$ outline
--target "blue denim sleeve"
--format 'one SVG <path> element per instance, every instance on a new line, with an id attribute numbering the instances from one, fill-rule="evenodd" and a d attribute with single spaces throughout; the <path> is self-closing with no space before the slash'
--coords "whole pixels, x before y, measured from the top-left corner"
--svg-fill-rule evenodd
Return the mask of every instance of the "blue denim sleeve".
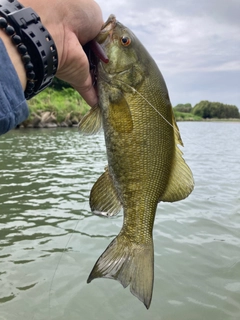
<path id="1" fill-rule="evenodd" d="M 0 40 L 0 134 L 3 134 L 10 130 L 14 128 L 23 121 L 27 118 L 29 113 L 28 106 L 25 99 L 21 84 L 15 69 L 9 57 L 5 47 L 1 39 Z"/>

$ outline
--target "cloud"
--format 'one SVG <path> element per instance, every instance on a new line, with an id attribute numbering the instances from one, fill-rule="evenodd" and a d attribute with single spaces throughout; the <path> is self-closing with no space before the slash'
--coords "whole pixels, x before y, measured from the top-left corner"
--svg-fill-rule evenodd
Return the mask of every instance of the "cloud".
<path id="1" fill-rule="evenodd" d="M 193 104 L 206 99 L 232 104 L 240 106 L 240 93 L 238 88 L 240 81 L 240 21 L 239 17 L 240 7 L 240 0 L 204 0 L 196 2 L 191 0 L 170 0 L 166 1 L 154 0 L 143 1 L 135 0 L 128 1 L 120 0 L 116 3 L 109 0 L 98 0 L 106 20 L 110 13 L 114 13 L 119 21 L 128 27 L 133 31 L 148 50 L 155 60 L 164 76 L 170 92 L 173 104 L 189 102 Z"/>

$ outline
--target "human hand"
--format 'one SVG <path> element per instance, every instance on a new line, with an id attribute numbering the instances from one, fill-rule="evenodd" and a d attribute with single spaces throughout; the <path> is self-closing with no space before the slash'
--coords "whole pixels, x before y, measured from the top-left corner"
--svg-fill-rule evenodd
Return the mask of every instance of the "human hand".
<path id="1" fill-rule="evenodd" d="M 36 1 L 28 0 L 20 0 L 21 4 L 27 7 L 31 7 L 40 17 L 43 24 L 49 32 L 53 39 L 57 48 L 59 64 L 56 76 L 72 85 L 86 101 L 91 107 L 97 103 L 97 96 L 92 84 L 92 79 L 89 70 L 89 63 L 86 55 L 83 50 L 82 46 L 94 38 L 99 32 L 103 23 L 101 10 L 97 3 L 93 0 L 40 0 Z"/>

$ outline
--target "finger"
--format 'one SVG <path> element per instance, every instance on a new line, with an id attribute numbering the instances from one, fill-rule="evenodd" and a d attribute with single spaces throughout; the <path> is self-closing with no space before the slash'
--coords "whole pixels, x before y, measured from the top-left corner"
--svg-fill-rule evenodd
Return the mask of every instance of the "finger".
<path id="1" fill-rule="evenodd" d="M 91 107 L 97 104 L 98 100 L 98 97 L 95 89 L 92 83 L 92 79 L 90 73 L 89 76 L 84 84 L 80 86 L 74 86 L 74 87 L 79 93 L 87 103 Z"/>
<path id="2" fill-rule="evenodd" d="M 87 13 L 81 10 L 82 16 L 79 17 L 79 13 L 78 11 L 77 21 L 79 22 L 78 26 L 78 30 L 75 30 L 79 41 L 83 45 L 85 44 L 97 36 L 104 22 L 103 20 L 102 13 L 100 6 L 95 1 L 91 1 L 91 10 L 88 10 Z M 88 7 L 89 9 L 90 3 L 89 5 L 89 0 L 85 0 L 86 2 L 86 7 Z"/>

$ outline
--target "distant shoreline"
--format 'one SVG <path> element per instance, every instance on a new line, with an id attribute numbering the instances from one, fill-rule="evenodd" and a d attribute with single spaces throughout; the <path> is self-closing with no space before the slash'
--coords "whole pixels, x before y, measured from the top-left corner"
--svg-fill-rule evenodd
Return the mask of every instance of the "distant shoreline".
<path id="1" fill-rule="evenodd" d="M 57 128 L 74 128 L 78 127 L 80 119 L 75 118 L 77 117 L 72 118 L 67 115 L 66 116 L 64 121 L 58 122 L 56 120 L 56 116 L 54 115 L 50 112 L 44 112 L 41 117 L 39 116 L 34 118 L 30 120 L 29 119 L 27 120 L 23 123 L 19 125 L 16 129 L 39 129 L 48 128 L 52 129 Z M 230 122 L 240 122 L 240 119 L 223 119 L 213 118 L 211 119 L 176 119 L 177 122 Z"/>
<path id="2" fill-rule="evenodd" d="M 53 90 L 52 88 L 48 88 L 29 101 L 28 101 L 30 113 L 29 117 L 17 128 L 40 128 L 77 127 L 83 116 L 87 113 L 90 108 L 78 93 L 73 88 L 64 88 L 60 91 Z M 174 106 L 173 110 L 175 118 L 177 122 L 223 122 L 240 122 L 240 118 L 226 118 L 222 119 L 216 118 L 209 118 L 205 119 L 190 112 L 181 112 L 175 109 Z"/>
<path id="3" fill-rule="evenodd" d="M 176 119 L 177 122 L 240 122 L 240 119 L 236 118 L 228 119 L 229 118 L 224 119 L 214 118 L 209 118 L 205 119 L 203 118 L 198 120 L 190 119 Z"/>

